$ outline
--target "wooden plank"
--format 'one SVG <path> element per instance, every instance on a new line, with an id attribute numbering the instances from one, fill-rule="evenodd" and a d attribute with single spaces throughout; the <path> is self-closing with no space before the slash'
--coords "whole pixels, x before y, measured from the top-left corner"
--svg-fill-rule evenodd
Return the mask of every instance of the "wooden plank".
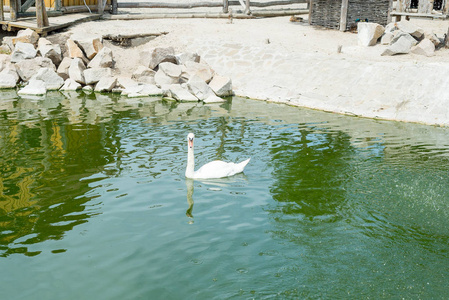
<path id="1" fill-rule="evenodd" d="M 346 31 L 347 22 L 348 4 L 348 0 L 342 0 L 341 8 L 340 25 L 340 31 Z"/>
<path id="2" fill-rule="evenodd" d="M 117 2 L 118 8 L 176 8 L 181 9 L 185 8 L 210 7 L 221 7 L 225 4 L 218 2 L 203 2 L 181 3 L 155 2 Z M 278 1 L 258 2 L 254 2 L 250 1 L 250 6 L 255 7 L 267 7 L 274 6 L 289 5 L 303 3 L 308 3 L 310 0 L 286 0 L 284 1 Z M 245 9 L 246 7 L 245 3 L 238 1 L 233 0 L 227 1 L 228 5 L 242 5 Z"/>
<path id="3" fill-rule="evenodd" d="M 308 21 L 309 25 L 313 24 L 312 23 L 312 16 L 313 4 L 313 0 L 310 0 L 309 3 Z"/>
<path id="4" fill-rule="evenodd" d="M 4 1 L 2 0 L 0 0 L 0 21 L 4 21 L 5 20 L 4 15 Z"/>
<path id="5" fill-rule="evenodd" d="M 442 14 L 430 14 L 416 13 L 402 12 L 398 12 L 394 11 L 389 14 L 392 16 L 401 16 L 420 17 L 425 18 L 442 19 L 446 19 L 446 16 Z"/>
<path id="6" fill-rule="evenodd" d="M 110 12 L 113 14 L 117 14 L 118 12 L 118 5 L 117 0 L 111 0 L 112 11 Z"/>
<path id="7" fill-rule="evenodd" d="M 35 0 L 28 0 L 23 4 L 21 5 L 20 12 L 24 12 L 28 10 L 35 2 Z"/>
<path id="8" fill-rule="evenodd" d="M 97 0 L 97 13 L 101 15 L 103 15 L 104 11 L 103 4 L 103 0 Z"/>
<path id="9" fill-rule="evenodd" d="M 229 13 L 206 13 L 200 12 L 192 13 L 186 12 L 188 13 L 164 13 L 142 14 L 128 15 L 130 14 L 108 15 L 103 15 L 101 19 L 114 20 L 137 20 L 150 19 L 173 18 L 218 18 L 229 19 Z M 251 15 L 242 14 L 242 13 L 233 14 L 231 18 L 240 19 L 249 19 L 259 17 L 268 17 L 287 16 L 303 14 L 306 14 L 310 11 L 306 9 L 285 9 L 283 10 L 265 10 L 267 11 L 260 10 L 252 11 Z"/>
<path id="10" fill-rule="evenodd" d="M 10 0 L 10 19 L 11 21 L 15 21 L 17 20 L 19 7 L 18 6 L 18 0 Z"/>
<path id="11" fill-rule="evenodd" d="M 227 0 L 223 0 L 223 13 L 228 13 L 229 11 L 229 1 Z"/>

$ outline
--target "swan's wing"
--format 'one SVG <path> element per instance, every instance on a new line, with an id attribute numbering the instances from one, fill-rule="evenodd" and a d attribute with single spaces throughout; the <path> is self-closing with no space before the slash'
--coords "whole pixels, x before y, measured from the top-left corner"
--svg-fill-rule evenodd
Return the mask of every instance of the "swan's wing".
<path id="1" fill-rule="evenodd" d="M 196 171 L 195 170 L 194 178 L 201 178 L 205 179 L 210 178 L 220 178 L 234 175 L 243 171 L 243 169 L 249 161 L 245 161 L 245 164 L 241 163 L 237 164 L 230 162 L 225 162 L 217 160 L 206 164 Z"/>

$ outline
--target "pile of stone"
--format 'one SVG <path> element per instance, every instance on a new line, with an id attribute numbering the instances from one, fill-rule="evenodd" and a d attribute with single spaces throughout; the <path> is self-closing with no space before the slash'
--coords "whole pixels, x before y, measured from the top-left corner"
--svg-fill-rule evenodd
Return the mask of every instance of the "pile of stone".
<path id="1" fill-rule="evenodd" d="M 390 23 L 385 27 L 375 23 L 366 23 L 364 22 L 358 23 L 358 39 L 359 45 L 366 46 L 372 46 L 377 44 L 379 40 L 382 45 L 388 45 L 381 55 L 391 55 L 412 53 L 421 55 L 430 56 L 435 55 L 435 50 L 439 47 L 442 42 L 433 32 L 427 32 L 409 21 L 401 21 L 394 23 Z"/>
<path id="2" fill-rule="evenodd" d="M 85 92 L 118 92 L 129 97 L 164 96 L 180 101 L 203 101 L 207 103 L 224 101 L 221 97 L 233 95 L 231 78 L 216 75 L 209 65 L 201 61 L 200 56 L 194 53 L 185 53 L 176 55 L 172 47 L 164 48 L 153 48 L 141 52 L 141 65 L 137 67 L 131 78 L 116 77 L 112 74 L 119 73 L 114 69 L 115 63 L 112 50 L 103 45 L 101 37 L 86 35 L 73 35 L 66 41 L 65 46 L 67 50 L 63 55 L 60 45 L 51 43 L 48 39 L 38 36 L 33 30 L 28 29 L 19 31 L 16 37 L 4 37 L 0 52 L 11 54 L 0 54 L 0 89 L 19 87 L 18 95 L 43 95 L 49 90 L 60 90 L 64 91 L 81 89 Z"/>

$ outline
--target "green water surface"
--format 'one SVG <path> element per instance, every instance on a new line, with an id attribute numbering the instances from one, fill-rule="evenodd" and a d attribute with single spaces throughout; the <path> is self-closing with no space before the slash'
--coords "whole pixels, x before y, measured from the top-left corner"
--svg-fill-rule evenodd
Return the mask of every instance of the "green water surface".
<path id="1" fill-rule="evenodd" d="M 166 102 L 156 98 L 128 99 L 115 96 L 52 93 L 41 99 L 18 98 L 15 92 L 2 92 L 0 98 L 0 299 L 391 299 L 444 299 L 448 297 L 449 267 L 449 129 L 347 117 L 281 105 L 236 98 L 219 105 Z M 190 131 L 196 134 L 195 156 L 197 167 L 212 160 L 239 161 L 251 157 L 245 172 L 230 178 L 210 181 L 192 181 L 184 178 L 187 155 L 186 136 Z"/>

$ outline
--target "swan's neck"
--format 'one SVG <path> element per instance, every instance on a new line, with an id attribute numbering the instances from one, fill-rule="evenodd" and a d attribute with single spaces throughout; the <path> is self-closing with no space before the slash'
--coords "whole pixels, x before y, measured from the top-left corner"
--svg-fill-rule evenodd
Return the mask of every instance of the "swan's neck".
<path id="1" fill-rule="evenodd" d="M 187 162 L 187 166 L 186 170 L 185 175 L 187 178 L 193 178 L 194 174 L 194 154 L 193 147 L 189 147 L 188 145 L 188 153 Z"/>

